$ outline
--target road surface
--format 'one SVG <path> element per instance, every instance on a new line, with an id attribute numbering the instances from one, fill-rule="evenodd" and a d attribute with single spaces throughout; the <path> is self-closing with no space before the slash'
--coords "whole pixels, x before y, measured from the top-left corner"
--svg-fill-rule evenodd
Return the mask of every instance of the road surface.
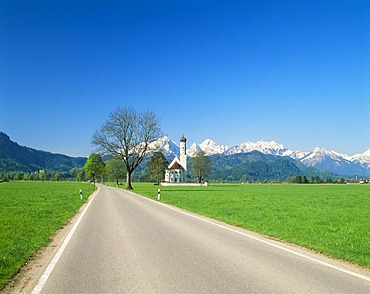
<path id="1" fill-rule="evenodd" d="M 100 190 L 90 204 L 73 235 L 46 280 L 37 287 L 34 292 L 49 293 L 370 293 L 370 277 L 363 274 L 358 275 L 352 271 L 342 270 L 337 263 L 311 253 L 235 228 L 192 215 L 123 190 L 101 186 Z"/>

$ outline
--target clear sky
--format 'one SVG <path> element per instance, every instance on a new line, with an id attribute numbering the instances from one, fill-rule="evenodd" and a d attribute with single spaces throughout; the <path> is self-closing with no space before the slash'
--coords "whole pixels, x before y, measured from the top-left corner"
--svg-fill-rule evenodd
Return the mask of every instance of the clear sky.
<path id="1" fill-rule="evenodd" d="M 109 113 L 119 106 L 130 106 L 139 111 L 152 110 L 160 117 L 163 132 L 177 142 L 184 133 L 189 144 L 210 138 L 221 144 L 232 146 L 245 141 L 274 140 L 293 150 L 309 151 L 318 146 L 351 155 L 363 152 L 370 148 L 370 4 L 368 0 L 297 1 L 232 1 L 171 1 L 122 1 L 36 0 L 32 1 L 0 0 L 0 129 L 21 145 L 43 150 L 75 156 L 88 156 L 91 151 L 90 141 L 93 131 L 107 120 Z"/>

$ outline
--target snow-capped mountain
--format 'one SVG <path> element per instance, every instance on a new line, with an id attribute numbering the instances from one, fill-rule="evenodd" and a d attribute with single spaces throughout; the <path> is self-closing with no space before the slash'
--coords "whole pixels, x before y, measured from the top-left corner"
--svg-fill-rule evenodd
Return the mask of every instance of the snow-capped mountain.
<path id="1" fill-rule="evenodd" d="M 230 155 L 240 153 L 245 153 L 253 151 L 258 151 L 265 154 L 284 156 L 284 154 L 288 151 L 284 146 L 273 141 L 269 142 L 269 141 L 260 140 L 262 141 L 254 142 L 244 142 L 236 146 L 234 146 L 228 149 L 225 153 L 225 155 Z"/>
<path id="2" fill-rule="evenodd" d="M 191 147 L 187 149 L 187 155 L 191 157 L 195 156 L 196 152 L 200 151 L 201 149 L 201 148 L 198 144 L 194 143 L 190 146 Z"/>
<path id="3" fill-rule="evenodd" d="M 158 150 L 162 151 L 166 156 L 176 157 L 174 156 L 179 155 L 180 150 L 178 144 L 170 139 L 169 137 L 165 136 L 162 138 L 158 139 L 158 140 L 153 142 L 149 145 L 149 149 L 152 150 Z"/>
<path id="4" fill-rule="evenodd" d="M 319 147 L 316 147 L 312 152 L 308 153 L 305 157 L 301 158 L 301 162 L 303 163 L 307 166 L 314 166 L 328 159 L 338 162 L 338 164 L 344 161 L 349 162 L 351 157 L 345 154 L 341 154 L 331 150 L 327 150 L 323 148 Z"/>
<path id="5" fill-rule="evenodd" d="M 366 153 L 354 156 L 345 155 L 331 150 L 327 150 L 320 147 L 316 147 L 313 151 L 301 159 L 301 162 L 305 165 L 309 167 L 314 167 L 321 170 L 328 170 L 332 172 L 336 173 L 340 175 L 346 175 L 351 176 L 356 175 L 365 176 L 370 174 L 370 158 L 367 157 Z M 362 162 L 358 160 L 361 158 Z M 368 158 L 368 161 L 365 159 Z"/>
<path id="6" fill-rule="evenodd" d="M 200 150 L 205 152 L 207 155 L 220 154 L 224 153 L 225 151 L 229 149 L 229 146 L 221 145 L 218 144 L 214 141 L 210 139 L 206 139 L 205 141 L 200 144 L 193 143 L 189 149 L 188 148 L 187 153 L 190 157 L 195 156 L 196 152 Z"/>
<path id="7" fill-rule="evenodd" d="M 355 161 L 360 163 L 360 164 L 365 166 L 369 168 L 370 168 L 370 149 L 361 154 L 357 154 L 351 157 L 351 161 Z"/>
<path id="8" fill-rule="evenodd" d="M 284 152 L 283 156 L 287 156 L 296 160 L 300 160 L 309 154 L 310 152 L 301 151 L 297 150 L 296 151 L 288 150 L 285 152 Z"/>
<path id="9" fill-rule="evenodd" d="M 247 153 L 253 151 L 258 151 L 264 154 L 279 156 L 286 156 L 299 161 L 308 167 L 312 167 L 323 170 L 327 170 L 338 174 L 351 176 L 356 175 L 366 176 L 370 175 L 370 149 L 363 153 L 351 156 L 322 148 L 317 146 L 312 152 L 298 151 L 300 150 L 293 151 L 286 148 L 281 144 L 274 141 L 267 141 L 261 140 L 257 142 L 244 142 L 232 147 L 218 144 L 210 139 L 206 139 L 203 143 L 199 144 L 193 143 L 187 150 L 187 154 L 191 157 L 195 155 L 197 151 L 202 150 L 208 155 L 221 154 L 226 156 L 234 154 Z M 155 146 L 163 151 L 166 156 L 174 156 L 179 154 L 179 147 L 177 143 L 171 140 L 167 136 L 156 141 Z"/>

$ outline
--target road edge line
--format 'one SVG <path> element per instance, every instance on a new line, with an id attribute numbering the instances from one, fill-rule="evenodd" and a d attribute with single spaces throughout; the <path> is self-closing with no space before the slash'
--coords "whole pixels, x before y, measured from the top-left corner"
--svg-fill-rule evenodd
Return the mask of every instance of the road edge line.
<path id="1" fill-rule="evenodd" d="M 90 200 L 75 223 L 60 247 L 52 259 L 35 287 L 32 292 L 32 294 L 39 294 L 42 290 L 53 270 L 56 265 L 69 242 L 77 228 L 79 224 L 84 216 L 90 205 L 93 201 L 95 197 L 100 190 L 100 187 L 98 187 L 97 191 L 94 192 Z"/>
<path id="2" fill-rule="evenodd" d="M 189 213 L 178 208 L 165 203 L 159 202 L 144 196 L 131 191 L 125 191 L 135 195 L 143 198 L 168 208 L 179 212 L 183 214 L 202 221 L 213 225 L 227 230 L 241 235 L 279 249 L 289 253 L 303 258 L 322 265 L 353 276 L 370 282 L 370 277 L 348 270 L 318 259 L 309 256 L 304 254 L 282 246 L 257 237 L 237 230 L 217 223 L 210 220 L 205 219 L 199 216 Z"/>

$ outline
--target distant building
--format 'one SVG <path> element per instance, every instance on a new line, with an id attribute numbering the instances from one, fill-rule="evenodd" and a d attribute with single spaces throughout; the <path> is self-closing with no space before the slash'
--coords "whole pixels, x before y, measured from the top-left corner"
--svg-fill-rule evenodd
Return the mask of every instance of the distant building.
<path id="1" fill-rule="evenodd" d="M 167 171 L 166 169 L 165 178 L 165 182 L 172 183 L 185 183 L 186 181 L 187 165 L 186 144 L 186 139 L 183 135 L 180 139 L 180 159 L 176 156 L 169 165 Z"/>

